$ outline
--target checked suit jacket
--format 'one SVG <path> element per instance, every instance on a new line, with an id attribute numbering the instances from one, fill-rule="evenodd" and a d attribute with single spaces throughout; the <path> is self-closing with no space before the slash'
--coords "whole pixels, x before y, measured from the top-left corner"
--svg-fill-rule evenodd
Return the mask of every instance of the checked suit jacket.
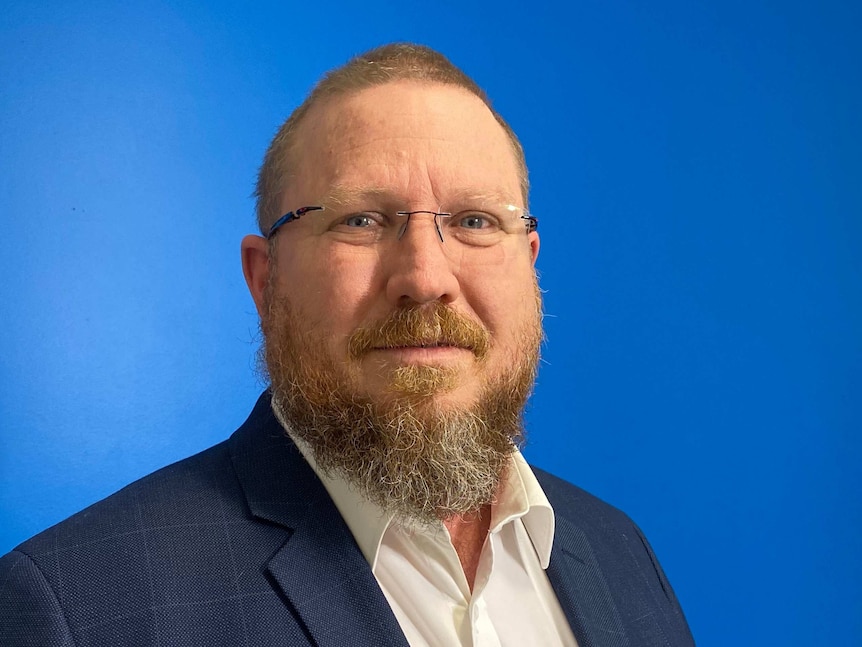
<path id="1" fill-rule="evenodd" d="M 298 646 L 408 646 L 405 638 L 369 567 L 325 489 L 272 414 L 269 392 L 263 394 L 246 422 L 225 442 L 149 475 L 18 546 L 0 559 L 0 643 L 3 647 Z M 583 491 L 540 470 L 534 470 L 556 513 L 556 531 L 550 564 L 547 573 L 580 647 L 690 646 L 694 644 L 678 602 L 644 536 L 624 514 Z"/>

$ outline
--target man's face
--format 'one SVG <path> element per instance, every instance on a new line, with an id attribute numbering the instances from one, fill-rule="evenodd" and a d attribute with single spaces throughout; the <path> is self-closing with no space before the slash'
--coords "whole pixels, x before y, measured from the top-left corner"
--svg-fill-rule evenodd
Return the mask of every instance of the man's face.
<path id="1" fill-rule="evenodd" d="M 298 171 L 282 201 L 283 212 L 321 203 L 337 193 L 340 204 L 327 204 L 327 212 L 312 212 L 284 226 L 276 237 L 275 294 L 287 297 L 308 331 L 319 337 L 319 349 L 349 376 L 360 395 L 390 398 L 394 371 L 405 366 L 437 366 L 455 374 L 454 385 L 436 396 L 439 406 L 470 406 L 487 380 L 505 373 L 521 350 L 523 327 L 534 323 L 536 307 L 533 264 L 538 248 L 538 234 L 511 236 L 492 251 L 454 254 L 437 237 L 431 215 L 415 215 L 400 241 L 384 250 L 354 245 L 331 226 L 331 217 L 374 208 L 396 211 L 450 209 L 467 195 L 492 196 L 488 199 L 522 206 L 518 169 L 509 139 L 484 104 L 476 97 L 457 87 L 397 81 L 336 99 L 314 109 L 300 129 L 294 161 Z M 358 329 L 377 325 L 398 309 L 440 303 L 487 331 L 490 340 L 486 355 L 480 358 L 470 349 L 451 347 L 374 348 L 355 358 L 349 351 L 349 339 Z"/>
<path id="2" fill-rule="evenodd" d="M 327 208 L 282 226 L 271 245 L 266 289 L 256 296 L 266 343 L 266 357 L 276 400 L 282 402 L 297 432 L 308 440 L 322 466 L 349 472 L 358 461 L 371 461 L 354 471 L 372 474 L 365 491 L 378 482 L 415 482 L 406 489 L 425 492 L 430 482 L 464 481 L 420 504 L 410 500 L 404 507 L 419 505 L 440 515 L 473 509 L 491 499 L 505 459 L 520 431 L 520 414 L 534 377 L 541 334 L 539 295 L 533 267 L 539 244 L 536 232 L 504 236 L 492 246 L 475 248 L 459 243 L 446 225 L 441 243 L 431 214 L 415 214 L 401 237 L 374 244 L 358 243 L 351 213 L 374 211 L 394 217 L 395 211 L 456 211 L 477 201 L 522 206 L 518 167 L 507 135 L 481 100 L 461 89 L 437 84 L 394 82 L 330 100 L 314 108 L 299 129 L 292 163 L 297 171 L 282 199 L 283 212 L 321 203 Z M 368 494 L 379 502 L 398 500 L 392 488 Z M 381 445 L 389 457 L 370 458 Z M 465 492 L 484 479 L 481 492 Z"/>

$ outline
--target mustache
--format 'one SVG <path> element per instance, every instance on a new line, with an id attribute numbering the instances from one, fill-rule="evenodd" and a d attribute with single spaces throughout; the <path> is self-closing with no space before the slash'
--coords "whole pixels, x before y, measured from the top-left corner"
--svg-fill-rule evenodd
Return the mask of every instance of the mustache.
<path id="1" fill-rule="evenodd" d="M 348 353 L 354 360 L 374 349 L 421 346 L 452 346 L 470 350 L 477 358 L 482 359 L 487 355 L 490 344 L 490 333 L 481 325 L 468 317 L 437 301 L 434 305 L 397 309 L 380 322 L 357 329 L 348 339 Z"/>

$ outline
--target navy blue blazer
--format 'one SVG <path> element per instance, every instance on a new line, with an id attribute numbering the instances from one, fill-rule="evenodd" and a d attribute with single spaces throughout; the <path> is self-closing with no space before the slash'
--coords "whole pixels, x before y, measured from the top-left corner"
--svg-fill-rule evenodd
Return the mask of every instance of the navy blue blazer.
<path id="1" fill-rule="evenodd" d="M 248 419 L 226 442 L 149 475 L 24 543 L 0 559 L 0 643 L 3 647 L 236 646 L 407 646 L 407 642 L 368 565 L 326 491 L 273 416 L 268 393 L 263 394 Z M 587 493 L 540 470 L 534 470 L 556 513 L 556 533 L 547 574 L 581 647 L 691 646 L 693 641 L 678 602 L 647 541 L 627 516 Z"/>

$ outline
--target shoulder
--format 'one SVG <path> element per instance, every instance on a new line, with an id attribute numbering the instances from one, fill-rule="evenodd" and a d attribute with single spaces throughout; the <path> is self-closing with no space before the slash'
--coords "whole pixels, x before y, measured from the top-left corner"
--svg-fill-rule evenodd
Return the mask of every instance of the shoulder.
<path id="1" fill-rule="evenodd" d="M 244 644 L 246 600 L 254 599 L 256 605 L 281 609 L 279 599 L 264 575 L 268 560 L 279 551 L 291 533 L 288 527 L 258 519 L 249 507 L 255 500 L 289 509 L 306 509 L 300 495 L 309 489 L 287 440 L 268 422 L 266 401 L 231 438 L 198 454 L 158 470 L 28 540 L 0 559 L 0 645 L 132 645 L 159 644 L 162 631 L 204 644 Z M 251 501 L 246 491 L 258 482 L 283 483 L 278 491 L 257 488 Z M 297 627 L 287 618 L 282 630 L 298 637 Z"/>
<path id="2" fill-rule="evenodd" d="M 664 588 L 666 581 L 652 549 L 640 528 L 625 512 L 583 489 L 540 469 L 533 467 L 534 472 L 554 510 L 558 533 L 576 533 L 583 536 L 597 556 L 606 560 L 611 565 L 618 563 L 623 555 L 628 559 L 636 556 L 641 565 L 655 570 Z"/>
<path id="3" fill-rule="evenodd" d="M 584 569 L 594 574 L 594 578 L 582 583 L 586 586 L 602 581 L 599 587 L 611 599 L 620 624 L 632 638 L 634 644 L 655 644 L 655 636 L 663 636 L 661 644 L 693 645 L 688 626 L 678 600 L 652 548 L 641 530 L 626 513 L 578 487 L 540 469 L 532 468 L 554 510 L 556 524 L 549 576 L 564 588 L 562 572 L 578 580 Z M 565 571 L 566 556 L 573 556 L 580 569 Z"/>
<path id="4" fill-rule="evenodd" d="M 79 551 L 95 543 L 122 543 L 123 538 L 139 536 L 149 529 L 174 525 L 200 516 L 201 512 L 232 498 L 237 487 L 226 443 L 221 443 L 205 451 L 158 470 L 132 483 L 104 499 L 88 507 L 21 544 L 16 550 L 34 558 L 55 552 L 75 548 Z"/>
<path id="5" fill-rule="evenodd" d="M 38 561 L 40 556 L 72 550 L 78 555 L 85 553 L 92 547 L 102 554 L 113 545 L 122 545 L 163 534 L 181 533 L 183 528 L 201 528 L 212 524 L 249 517 L 237 464 L 237 447 L 248 447 L 247 453 L 264 445 L 260 439 L 273 432 L 265 426 L 268 401 L 263 395 L 249 418 L 230 438 L 194 455 L 173 463 L 137 480 L 21 544 L 15 549 Z M 256 472 L 263 471 L 267 461 L 258 454 L 239 463 L 253 463 Z"/>
<path id="6" fill-rule="evenodd" d="M 573 484 L 543 470 L 531 465 L 531 468 L 553 508 L 556 515 L 578 520 L 582 522 L 593 520 L 623 528 L 635 525 L 626 513 L 585 490 Z"/>
<path id="7" fill-rule="evenodd" d="M 156 564 L 189 563 L 191 554 L 183 546 L 191 542 L 199 548 L 206 543 L 214 522 L 223 520 L 221 508 L 229 505 L 237 488 L 225 442 L 199 454 L 154 472 L 24 542 L 0 560 L 0 642 L 4 645 L 71 645 L 107 618 L 126 618 L 126 625 L 140 636 L 135 640 L 118 630 L 119 625 L 106 628 L 123 638 L 114 644 L 144 644 L 148 628 L 131 618 L 154 605 Z"/>

